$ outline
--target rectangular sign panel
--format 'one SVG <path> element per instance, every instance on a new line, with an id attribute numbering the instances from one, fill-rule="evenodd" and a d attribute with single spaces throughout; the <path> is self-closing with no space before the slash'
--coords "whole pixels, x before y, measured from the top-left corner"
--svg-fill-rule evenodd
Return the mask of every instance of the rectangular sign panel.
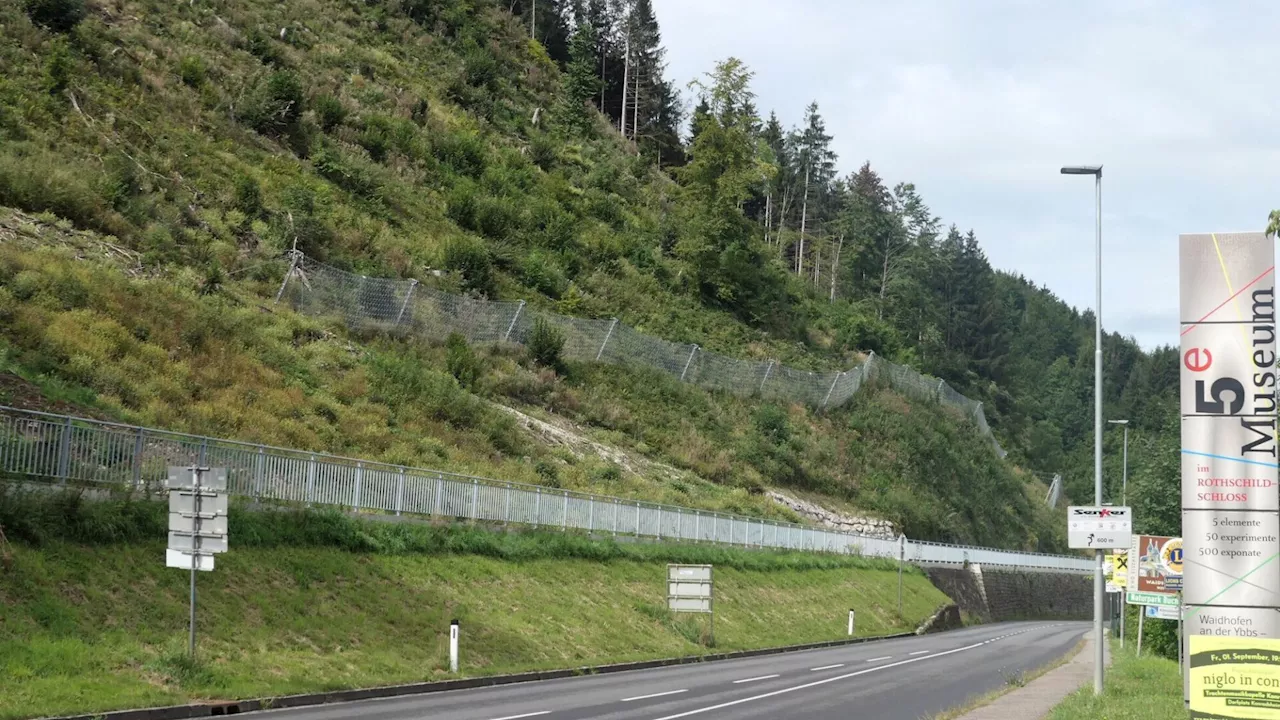
<path id="1" fill-rule="evenodd" d="M 191 467 L 170 466 L 168 469 L 167 488 L 171 490 L 178 489 L 193 489 L 196 481 L 196 474 Z M 218 492 L 224 492 L 227 487 L 227 468 L 211 468 L 201 474 L 200 482 L 201 488 Z"/>
<path id="2" fill-rule="evenodd" d="M 708 565 L 680 565 L 672 564 L 668 566 L 668 576 L 670 580 L 687 581 L 705 581 L 710 582 L 712 578 L 712 566 Z"/>
<path id="3" fill-rule="evenodd" d="M 1127 549 L 1130 544 L 1132 517 L 1130 509 L 1126 507 L 1096 507 L 1072 506 L 1068 509 L 1068 533 L 1069 547 L 1079 549 Z"/>
<path id="4" fill-rule="evenodd" d="M 1174 606 L 1145 606 L 1145 616 L 1149 619 L 1177 620 L 1179 615 L 1179 608 Z"/>
<path id="5" fill-rule="evenodd" d="M 173 532 L 190 534 L 197 531 L 197 520 L 198 522 L 198 532 L 215 535 L 226 535 L 228 531 L 228 519 L 226 515 L 218 515 L 211 517 L 205 517 L 197 518 L 193 516 L 176 513 L 169 513 L 169 531 Z"/>
<path id="6" fill-rule="evenodd" d="M 227 515 L 228 505 L 228 497 L 224 495 L 213 495 L 202 492 L 200 500 L 200 511 L 202 516 L 209 517 L 217 515 Z M 169 496 L 169 513 L 195 513 L 196 497 L 193 493 L 181 491 L 170 491 Z"/>
<path id="7" fill-rule="evenodd" d="M 200 535 L 199 549 L 201 553 L 225 553 L 228 549 L 228 541 L 226 535 L 207 535 Z M 187 552 L 196 548 L 194 535 L 170 532 L 168 536 L 168 548 L 182 552 Z"/>
<path id="8" fill-rule="evenodd" d="M 1246 720 L 1280 720 L 1280 641 L 1269 640 L 1190 636 L 1188 651 L 1188 699 L 1192 718 L 1216 719 L 1235 718 Z"/>
<path id="9" fill-rule="evenodd" d="M 700 612 L 709 613 L 712 611 L 710 598 L 669 598 L 669 610 L 677 612 Z"/>
<path id="10" fill-rule="evenodd" d="M 1135 592 L 1131 591 L 1126 594 L 1126 603 L 1132 605 L 1149 605 L 1175 607 L 1179 606 L 1179 601 L 1176 595 L 1160 593 L 1153 593 Z"/>
<path id="11" fill-rule="evenodd" d="M 1280 533 L 1280 494 L 1277 487 L 1277 451 L 1275 254 L 1273 241 L 1260 232 L 1187 234 L 1180 235 L 1180 410 L 1182 417 L 1182 523 L 1186 566 L 1183 575 L 1188 664 L 1184 664 L 1185 689 L 1197 717 L 1280 717 L 1280 687 L 1244 689 L 1257 678 L 1240 669 L 1239 675 L 1217 672 L 1219 666 L 1241 667 L 1234 661 L 1224 662 L 1212 642 L 1223 638 L 1280 638 L 1280 571 L 1277 567 L 1277 537 Z M 1226 686 L 1236 676 L 1238 687 Z"/>
<path id="12" fill-rule="evenodd" d="M 1128 577 L 1126 583 L 1128 591 L 1149 594 L 1174 594 L 1177 590 L 1167 587 L 1169 578 L 1183 573 L 1182 539 L 1164 536 L 1136 535 L 1133 539 L 1128 555 Z"/>
<path id="13" fill-rule="evenodd" d="M 192 555 L 172 549 L 166 549 L 166 567 L 178 568 L 190 570 L 192 566 Z M 204 571 L 210 571 L 214 570 L 214 555 L 198 555 L 197 570 Z"/>

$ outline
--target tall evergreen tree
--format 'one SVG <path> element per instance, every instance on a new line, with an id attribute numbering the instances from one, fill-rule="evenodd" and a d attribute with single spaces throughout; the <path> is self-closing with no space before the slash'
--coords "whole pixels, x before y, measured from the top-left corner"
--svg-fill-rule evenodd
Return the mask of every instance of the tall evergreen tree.
<path id="1" fill-rule="evenodd" d="M 600 84 L 595 72 L 596 46 L 593 26 L 583 21 L 575 29 L 570 41 L 570 61 L 565 74 L 564 91 L 556 110 L 558 119 L 566 127 L 581 133 L 589 132 L 594 122 L 595 112 L 592 105 Z"/>
<path id="2" fill-rule="evenodd" d="M 812 201 L 812 227 L 820 226 L 823 221 L 829 186 L 835 175 L 835 154 L 830 148 L 831 136 L 826 133 L 825 125 L 815 100 L 805 110 L 805 127 L 799 135 L 796 147 L 796 157 L 799 173 L 802 177 L 802 187 L 800 205 L 800 233 L 795 250 L 794 268 L 797 274 L 804 274 L 806 250 L 811 230 L 810 213 Z M 813 267 L 819 267 L 816 260 Z M 812 254 L 813 248 L 807 250 Z"/>

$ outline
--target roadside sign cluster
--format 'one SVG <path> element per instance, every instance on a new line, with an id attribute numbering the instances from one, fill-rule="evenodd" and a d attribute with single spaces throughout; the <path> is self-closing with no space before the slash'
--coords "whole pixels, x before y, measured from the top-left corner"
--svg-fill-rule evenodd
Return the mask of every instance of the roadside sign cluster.
<path id="1" fill-rule="evenodd" d="M 227 473 L 225 468 L 170 467 L 167 484 L 169 495 L 169 527 L 166 566 L 209 571 L 214 570 L 214 556 L 228 550 L 228 527 L 227 523 L 228 497 L 226 493 Z"/>
<path id="2" fill-rule="evenodd" d="M 1127 556 L 1126 599 L 1128 604 L 1135 605 L 1178 607 L 1180 603 L 1178 593 L 1181 587 L 1182 565 L 1182 538 L 1146 535 L 1134 535 Z"/>
<path id="3" fill-rule="evenodd" d="M 712 613 L 712 565 L 688 565 L 668 564 L 668 609 L 675 612 Z"/>

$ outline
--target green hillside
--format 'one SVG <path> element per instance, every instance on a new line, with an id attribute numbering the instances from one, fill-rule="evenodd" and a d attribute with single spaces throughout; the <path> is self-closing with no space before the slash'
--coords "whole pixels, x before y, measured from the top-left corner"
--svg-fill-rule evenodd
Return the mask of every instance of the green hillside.
<path id="1" fill-rule="evenodd" d="M 0 5 L 0 206 L 0 339 L 5 373 L 0 402 L 57 407 L 172 428 L 753 514 L 786 515 L 759 491 L 781 486 L 838 508 L 882 514 L 914 537 L 1060 551 L 1061 523 L 1041 507 L 1047 477 L 1061 471 L 1076 496 L 1089 484 L 1091 321 L 1030 282 L 990 268 L 974 234 L 945 229 L 909 183 L 890 185 L 867 166 L 841 179 L 816 105 L 794 133 L 757 113 L 748 69 L 734 59 L 710 69 L 693 118 L 682 118 L 675 90 L 662 75 L 660 32 L 649 4 L 539 2 L 534 24 L 520 1 L 324 0 L 169 3 L 156 0 L 30 0 Z M 464 349 L 367 334 L 295 315 L 270 303 L 294 246 L 311 257 L 373 277 L 416 278 L 435 288 L 533 304 L 569 315 L 618 318 L 645 333 L 731 355 L 814 369 L 848 369 L 870 352 L 942 378 L 983 406 L 1009 461 L 1002 463 L 965 419 L 873 389 L 830 413 L 726 397 L 632 370 L 571 365 L 554 369 L 511 350 Z M 1145 399 L 1171 386 L 1167 355 L 1146 356 L 1124 339 L 1108 337 L 1108 400 L 1162 429 L 1162 409 Z M 555 423 L 636 459 L 623 465 L 545 441 L 495 402 Z M 618 61 L 627 27 L 633 35 L 633 60 Z M 624 75 L 641 82 L 623 95 Z"/>
<path id="2" fill-rule="evenodd" d="M 16 545 L 11 561 L 0 572 L 0 718 L 13 719 L 215 699 L 235 699 L 448 678 L 448 623 L 457 618 L 463 627 L 460 673 L 467 676 L 570 667 L 839 639 L 845 632 L 846 608 L 855 604 L 860 636 L 912 631 L 947 600 L 919 570 L 908 567 L 903 580 L 903 611 L 897 614 L 897 573 L 892 562 L 702 547 L 598 543 L 570 535 L 506 535 L 468 529 L 357 523 L 335 514 L 231 512 L 234 550 L 218 558 L 216 571 L 199 576 L 199 657 L 191 664 L 186 653 L 187 573 L 163 567 L 165 507 L 154 503 L 79 504 L 63 496 L 52 503 L 0 490 L 0 516 Z M 717 613 L 712 647 L 703 617 L 675 617 L 665 610 L 666 562 L 714 563 Z"/>

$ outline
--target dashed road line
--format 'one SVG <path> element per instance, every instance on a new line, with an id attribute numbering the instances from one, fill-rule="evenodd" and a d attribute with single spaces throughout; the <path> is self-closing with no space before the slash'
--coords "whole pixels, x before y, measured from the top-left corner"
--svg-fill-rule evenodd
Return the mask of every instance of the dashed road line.
<path id="1" fill-rule="evenodd" d="M 770 675 L 760 676 L 733 681 L 734 684 L 739 684 L 752 682 L 769 679 L 776 678 L 780 676 L 779 674 L 772 674 Z"/>
<path id="2" fill-rule="evenodd" d="M 883 656 L 869 659 L 864 662 L 871 662 L 875 662 L 892 659 L 893 656 Z"/>
<path id="3" fill-rule="evenodd" d="M 915 656 L 920 655 L 927 654 L 932 651 L 927 650 L 923 650 L 921 651 L 917 651 L 909 653 L 908 652 L 908 656 Z"/>
<path id="4" fill-rule="evenodd" d="M 523 718 L 528 718 L 550 714 L 551 711 L 538 711 L 540 712 L 535 712 L 518 715 L 508 716 L 500 718 L 496 718 L 493 720 L 519 720 Z"/>
<path id="5" fill-rule="evenodd" d="M 656 693 L 626 698 L 622 698 L 621 702 L 629 702 L 654 698 L 678 694 L 687 692 L 687 689 L 680 689 L 669 691 Z"/>
<path id="6" fill-rule="evenodd" d="M 809 672 L 818 671 L 839 668 L 844 666 L 844 663 L 838 663 L 840 664 L 835 664 L 811 668 Z"/>

